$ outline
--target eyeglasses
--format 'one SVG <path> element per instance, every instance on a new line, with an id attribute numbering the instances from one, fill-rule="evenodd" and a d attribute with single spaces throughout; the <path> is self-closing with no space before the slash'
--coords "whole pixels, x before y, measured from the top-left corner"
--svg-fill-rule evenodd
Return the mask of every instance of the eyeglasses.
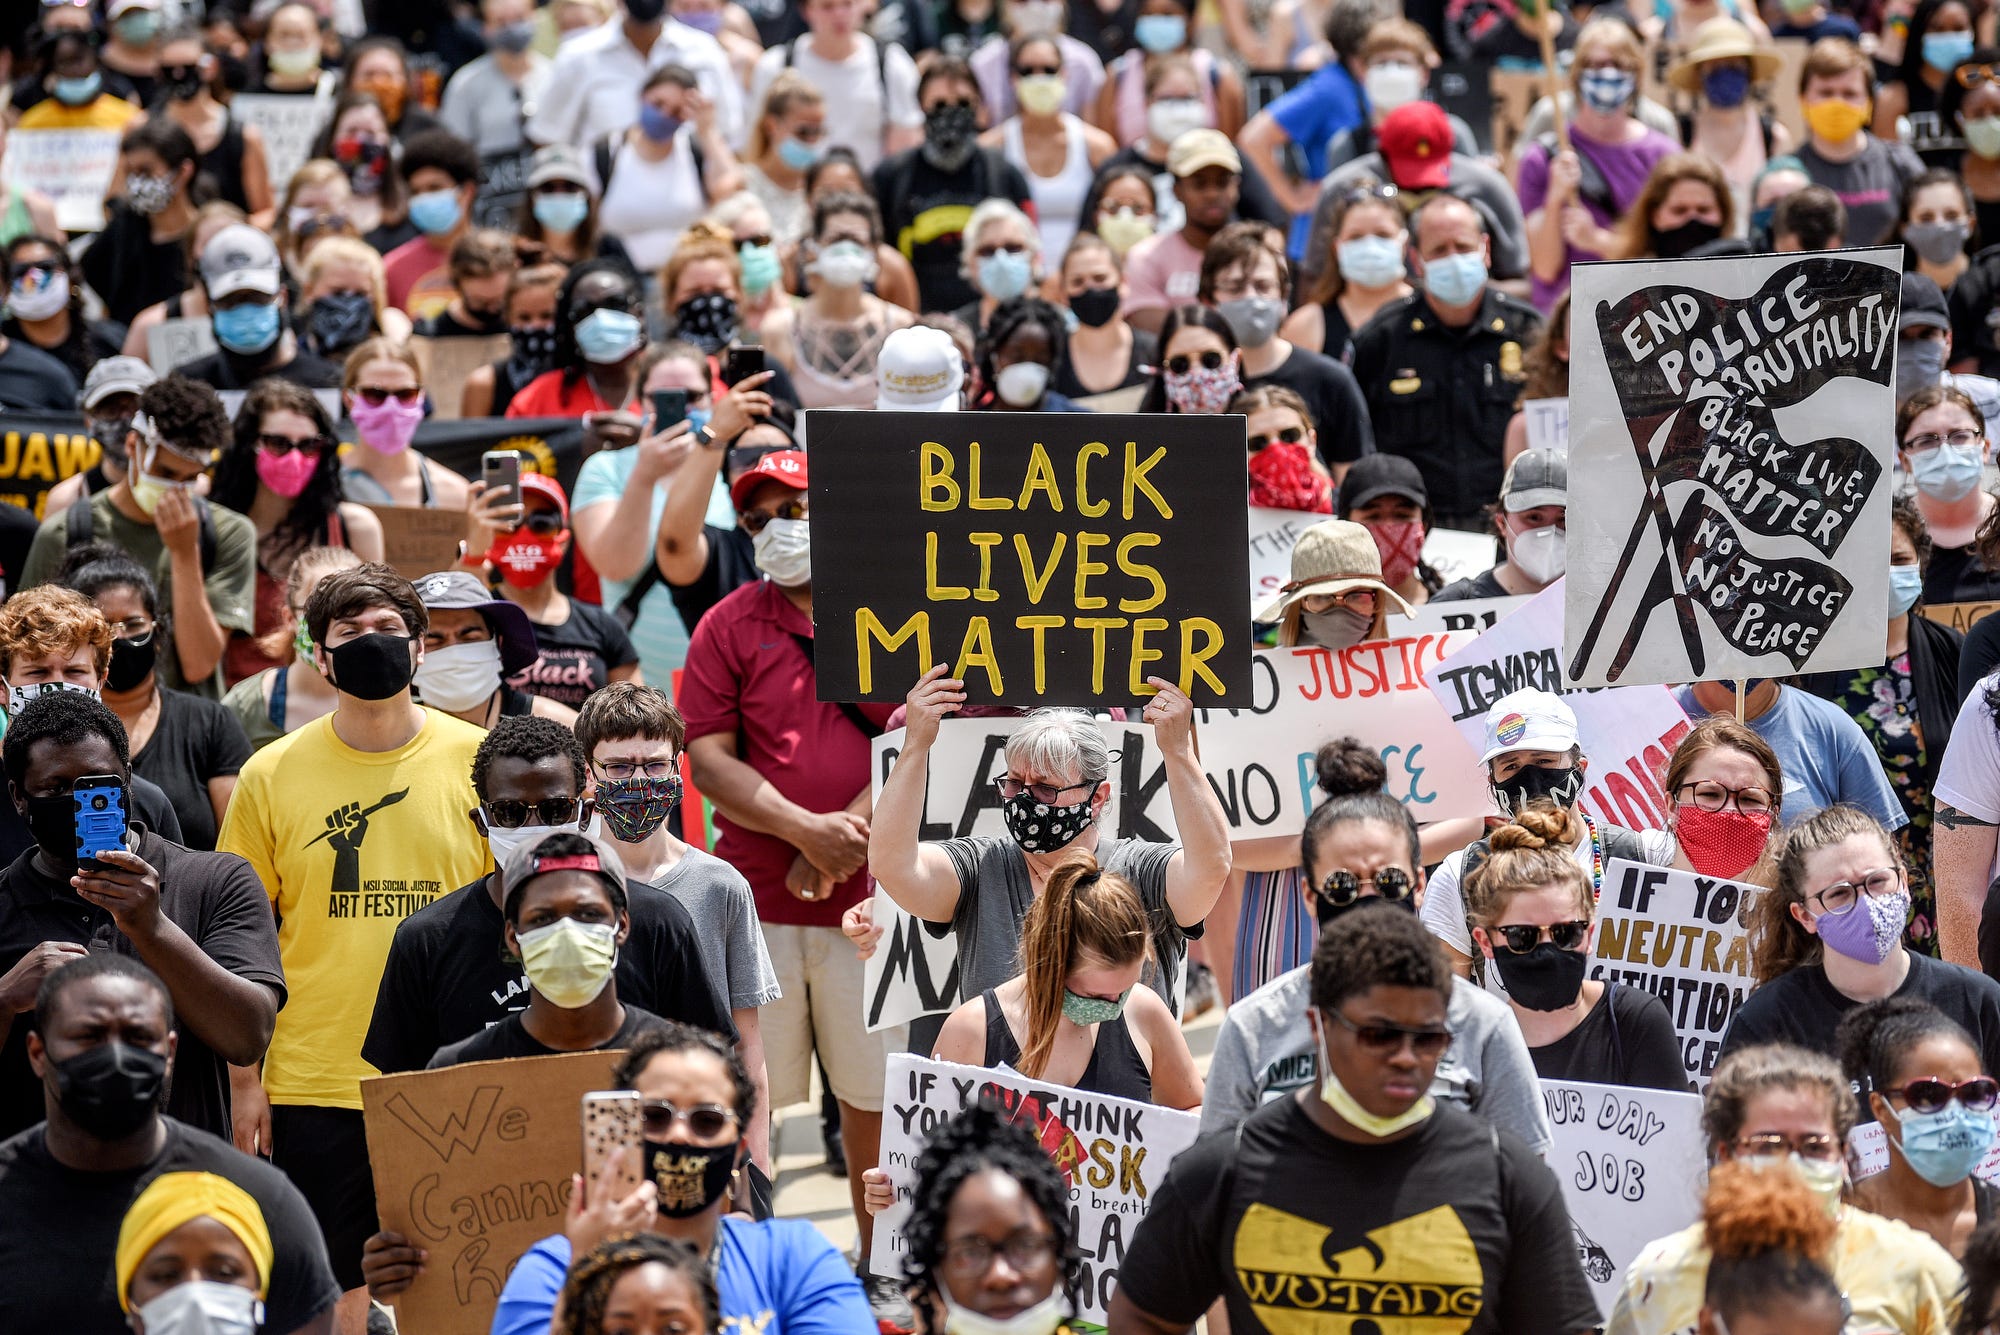
<path id="1" fill-rule="evenodd" d="M 1305 437 L 1305 430 L 1301 427 L 1289 427 L 1280 430 L 1272 435 L 1253 435 L 1248 437 L 1248 448 L 1251 453 L 1260 452 L 1275 442 L 1294 444 L 1302 443 Z"/>
<path id="2" fill-rule="evenodd" d="M 1180 354 L 1167 359 L 1165 367 L 1170 374 L 1180 376 L 1189 374 L 1194 364 L 1188 355 Z M 1205 369 L 1212 371 L 1219 370 L 1225 359 L 1225 355 L 1219 351 L 1209 350 L 1199 354 L 1199 363 Z"/>
<path id="3" fill-rule="evenodd" d="M 1366 880 L 1345 869 L 1338 869 L 1328 874 L 1318 890 L 1319 897 L 1331 906 L 1342 907 L 1354 904 L 1361 898 L 1363 886 L 1371 886 L 1380 897 L 1389 900 L 1399 900 L 1409 897 L 1413 883 L 1412 876 L 1402 868 L 1392 866 L 1379 870 Z"/>
<path id="4" fill-rule="evenodd" d="M 1017 255 L 1024 255 L 1027 251 L 1026 246 L 1018 243 L 1006 243 L 991 245 L 983 245 L 975 249 L 975 258 L 982 259 L 992 257 L 998 254 Z"/>
<path id="5" fill-rule="evenodd" d="M 565 797 L 531 802 L 503 799 L 482 803 L 481 809 L 489 826 L 506 829 L 518 829 L 528 825 L 555 826 L 569 824 L 576 820 L 579 808 L 578 799 Z"/>
<path id="6" fill-rule="evenodd" d="M 1059 76 L 1062 72 L 1060 65 L 1032 65 L 1016 68 L 1015 73 L 1016 77 L 1024 78 L 1038 76 Z"/>
<path id="7" fill-rule="evenodd" d="M 742 527 L 753 537 L 761 532 L 773 519 L 798 520 L 808 517 L 808 503 L 802 498 L 793 498 L 782 503 L 772 512 L 748 511 L 741 516 Z"/>
<path id="8" fill-rule="evenodd" d="M 966 1276 L 984 1275 L 990 1269 L 996 1256 L 1003 1256 L 1011 1269 L 1020 1272 L 1035 1269 L 1053 1260 L 1056 1249 L 1055 1239 L 1048 1234 L 1020 1232 L 997 1244 L 981 1236 L 962 1237 L 949 1242 L 945 1248 L 945 1262 L 952 1269 Z"/>
<path id="9" fill-rule="evenodd" d="M 1961 449 L 1969 447 L 1983 440 L 1983 434 L 1977 430 L 1961 428 L 1943 434 L 1932 432 L 1910 438 L 1904 442 L 1904 449 L 1912 454 L 1924 453 L 1945 444 Z"/>
<path id="10" fill-rule="evenodd" d="M 997 777 L 990 782 L 1002 800 L 1012 800 L 1025 791 L 1037 802 L 1046 805 L 1059 805 L 1063 794 L 1080 789 L 1090 789 L 1096 787 L 1095 783 L 1085 782 L 1062 786 L 1039 783 L 1028 783 L 1009 777 Z"/>
<path id="11" fill-rule="evenodd" d="M 1813 895 L 1807 896 L 1808 902 L 1817 902 L 1825 915 L 1840 915 L 1852 911 L 1864 893 L 1868 898 L 1877 898 L 1891 893 L 1899 887 L 1901 880 L 1900 869 L 1885 867 L 1866 872 L 1859 882 L 1846 880 L 1829 885 Z"/>
<path id="12" fill-rule="evenodd" d="M 740 251 L 745 248 L 757 248 L 768 247 L 773 244 L 772 234 L 766 233 L 736 238 L 735 243 Z"/>
<path id="13" fill-rule="evenodd" d="M 1392 184 L 1369 181 L 1359 182 L 1339 194 L 1339 203 L 1349 206 L 1366 200 L 1379 200 L 1389 202 L 1397 202 L 1399 198 L 1398 188 Z"/>
<path id="14" fill-rule="evenodd" d="M 1301 600 L 1306 610 L 1318 614 L 1340 607 L 1364 616 L 1372 616 L 1377 608 L 1378 596 L 1374 589 L 1356 588 L 1337 593 L 1309 594 Z"/>
<path id="15" fill-rule="evenodd" d="M 324 234 L 335 233 L 345 235 L 356 234 L 357 230 L 351 220 L 344 215 L 334 214 L 317 214 L 292 229 L 293 235 L 300 240 L 309 240 Z"/>
<path id="16" fill-rule="evenodd" d="M 1336 1009 L 1325 1012 L 1353 1034 L 1361 1047 L 1379 1053 L 1397 1052 L 1407 1040 L 1418 1057 L 1433 1057 L 1442 1053 L 1449 1044 L 1452 1036 L 1449 1030 L 1417 1029 L 1385 1024 L 1358 1024 Z"/>
<path id="17" fill-rule="evenodd" d="M 331 442 L 322 436 L 313 436 L 294 439 L 277 433 L 260 433 L 256 439 L 257 448 L 268 455 L 281 456 L 297 451 L 316 455 L 328 448 Z"/>
<path id="18" fill-rule="evenodd" d="M 1980 1076 L 1959 1082 L 1950 1082 L 1937 1077 L 1924 1077 L 1910 1081 L 1899 1088 L 1882 1091 L 1891 1100 L 1900 1096 L 1912 1111 L 1923 1114 L 1938 1113 L 1955 1099 L 1968 1109 L 1977 1112 L 1991 1111 L 2000 1101 L 2000 1082 L 1989 1076 Z"/>
<path id="19" fill-rule="evenodd" d="M 1732 788 L 1715 781 L 1698 781 L 1684 784 L 1677 792 L 1676 801 L 1683 805 L 1691 805 L 1705 812 L 1720 812 L 1733 804 L 1737 811 L 1748 814 L 1766 813 L 1773 809 L 1772 793 L 1765 788 L 1753 785 L 1740 788 Z"/>
<path id="20" fill-rule="evenodd" d="M 666 777 L 677 772 L 677 761 L 661 759 L 642 762 L 631 762 L 615 761 L 596 764 L 598 771 L 607 779 L 621 781 L 642 775 L 654 779 Z"/>
<path id="21" fill-rule="evenodd" d="M 409 405 L 418 401 L 423 393 L 421 386 L 415 386 L 393 389 L 374 386 L 361 386 L 354 390 L 355 395 L 371 406 L 381 407 L 389 397 L 394 397 L 400 404 Z"/>
<path id="22" fill-rule="evenodd" d="M 641 1121 L 643 1130 L 649 1139 L 664 1139 L 677 1122 L 685 1121 L 691 1133 L 698 1138 L 706 1140 L 722 1134 L 739 1120 L 734 1110 L 713 1103 L 701 1104 L 683 1109 L 666 1100 L 651 1100 L 641 1104 Z"/>
<path id="23" fill-rule="evenodd" d="M 1552 924 L 1546 928 L 1523 924 L 1508 925 L 1486 928 L 1487 934 L 1511 953 L 1521 955 L 1531 953 L 1545 937 L 1563 951 L 1581 950 L 1591 924 L 1583 919 Z"/>
<path id="24" fill-rule="evenodd" d="M 2000 84 L 2000 69 L 1990 64 L 1967 64 L 1958 66 L 1952 74 L 1962 88 L 1970 90 L 1988 82 Z"/>
<path id="25" fill-rule="evenodd" d="M 115 639 L 138 647 L 149 643 L 156 628 L 156 623 L 143 617 L 136 617 L 112 625 L 112 631 Z"/>
<path id="26" fill-rule="evenodd" d="M 1742 1136 L 1734 1143 L 1739 1152 L 1750 1157 L 1773 1156 L 1794 1153 L 1804 1160 L 1827 1161 L 1841 1158 L 1844 1154 L 1844 1146 L 1839 1137 L 1824 1133 L 1812 1133 L 1798 1137 L 1772 1132 Z"/>

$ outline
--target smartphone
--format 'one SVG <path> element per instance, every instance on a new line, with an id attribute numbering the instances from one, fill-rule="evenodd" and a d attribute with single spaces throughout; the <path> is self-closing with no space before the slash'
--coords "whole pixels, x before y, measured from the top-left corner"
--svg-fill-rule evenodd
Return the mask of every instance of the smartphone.
<path id="1" fill-rule="evenodd" d="M 686 420 L 688 392 L 683 389 L 652 390 L 650 397 L 654 418 L 650 431 L 656 434 Z"/>
<path id="2" fill-rule="evenodd" d="M 505 493 L 505 504 L 521 504 L 521 455 L 515 451 L 488 451 L 483 454 L 481 461 L 482 471 L 481 475 L 488 499 L 501 492 Z"/>
<path id="3" fill-rule="evenodd" d="M 129 804 L 125 781 L 114 775 L 81 776 L 72 786 L 76 853 L 79 865 L 98 867 L 97 854 L 108 851 L 123 851 L 126 847 Z"/>
<path id="4" fill-rule="evenodd" d="M 599 1091 L 582 1095 L 583 1169 L 587 1199 L 596 1199 L 600 1191 L 609 1191 L 613 1199 L 623 1199 L 637 1189 L 643 1176 L 642 1114 L 640 1094 L 629 1091 Z M 617 1172 L 610 1172 L 609 1161 L 615 1150 L 630 1147 L 634 1152 Z"/>
<path id="5" fill-rule="evenodd" d="M 726 350 L 721 377 L 724 384 L 733 388 L 747 378 L 763 372 L 766 368 L 765 351 L 761 346 L 731 346 Z"/>

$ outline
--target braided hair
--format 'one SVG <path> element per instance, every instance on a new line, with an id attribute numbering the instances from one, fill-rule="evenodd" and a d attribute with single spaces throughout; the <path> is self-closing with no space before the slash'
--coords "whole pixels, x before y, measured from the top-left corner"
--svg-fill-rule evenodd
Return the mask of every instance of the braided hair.
<path id="1" fill-rule="evenodd" d="M 978 341 L 976 358 L 980 390 L 978 407 L 990 406 L 997 401 L 997 381 L 996 354 L 1019 329 L 1039 325 L 1048 335 L 1051 357 L 1051 369 L 1063 363 L 1066 355 L 1067 327 L 1062 310 L 1038 296 L 1024 296 L 997 304 Z"/>
<path id="2" fill-rule="evenodd" d="M 688 1243 L 645 1232 L 607 1239 L 573 1261 L 558 1304 L 559 1318 L 553 1328 L 553 1335 L 602 1335 L 610 1297 L 620 1277 L 648 1263 L 658 1263 L 683 1276 L 693 1288 L 703 1317 L 702 1335 L 713 1335 L 719 1324 L 719 1306 L 715 1282 L 698 1251 Z"/>

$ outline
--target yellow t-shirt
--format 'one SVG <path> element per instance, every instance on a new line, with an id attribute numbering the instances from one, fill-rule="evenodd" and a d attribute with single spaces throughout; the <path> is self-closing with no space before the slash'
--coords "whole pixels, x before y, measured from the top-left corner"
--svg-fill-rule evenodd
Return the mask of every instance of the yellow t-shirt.
<path id="1" fill-rule="evenodd" d="M 424 727 L 408 745 L 386 753 L 357 752 L 337 739 L 329 715 L 254 754 L 242 770 L 218 840 L 219 849 L 245 857 L 263 880 L 280 916 L 279 940 L 288 993 L 266 1058 L 263 1081 L 272 1103 L 361 1109 L 358 1081 L 377 1072 L 359 1056 L 393 934 L 405 916 L 492 870 L 489 851 L 466 817 L 477 801 L 470 779 L 473 755 L 485 732 L 456 718 L 427 709 Z"/>
<path id="2" fill-rule="evenodd" d="M 1947 1335 L 1956 1316 L 1964 1280 L 1960 1265 L 1930 1237 L 1899 1222 L 1843 1205 L 1834 1245 L 1833 1276 L 1853 1308 L 1843 1335 Z M 1709 1262 L 1702 1225 L 1697 1224 L 1649 1244 L 1627 1269 L 1605 1335 L 1693 1335 L 1703 1300 Z"/>
<path id="3" fill-rule="evenodd" d="M 16 127 L 20 131 L 53 130 L 123 130 L 142 111 L 129 101 L 106 94 L 101 94 L 91 102 L 80 106 L 69 106 L 52 97 L 37 103 L 23 113 Z"/>

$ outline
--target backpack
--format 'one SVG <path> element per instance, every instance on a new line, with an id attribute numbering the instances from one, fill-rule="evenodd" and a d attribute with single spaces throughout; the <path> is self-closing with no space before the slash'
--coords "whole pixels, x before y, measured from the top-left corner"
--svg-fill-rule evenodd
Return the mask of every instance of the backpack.
<path id="1" fill-rule="evenodd" d="M 608 193 L 610 180 L 615 166 L 616 150 L 624 141 L 624 130 L 616 130 L 602 137 L 593 145 L 593 161 L 598 177 L 598 199 L 600 206 Z M 690 136 L 688 141 L 698 181 L 705 179 L 705 154 L 697 138 Z"/>
<path id="2" fill-rule="evenodd" d="M 94 540 L 93 511 L 88 496 L 71 503 L 64 513 L 66 550 L 72 550 Z M 216 558 L 217 540 L 211 505 L 207 498 L 193 497 L 198 518 L 200 563 L 204 577 L 213 570 Z"/>

